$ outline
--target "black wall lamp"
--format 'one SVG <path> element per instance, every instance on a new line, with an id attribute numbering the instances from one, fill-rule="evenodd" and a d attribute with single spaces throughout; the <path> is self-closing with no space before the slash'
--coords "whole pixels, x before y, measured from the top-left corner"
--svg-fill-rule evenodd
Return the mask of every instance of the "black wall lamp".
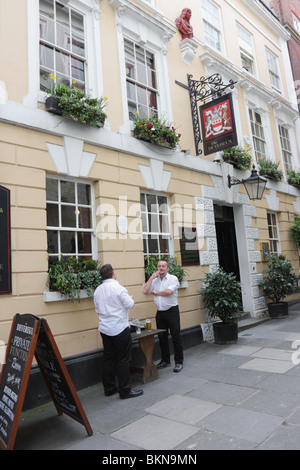
<path id="1" fill-rule="evenodd" d="M 267 182 L 266 178 L 260 176 L 255 168 L 254 164 L 252 170 L 250 177 L 246 179 L 240 180 L 234 177 L 228 176 L 228 187 L 231 188 L 231 186 L 243 183 L 247 192 L 248 196 L 250 200 L 259 200 L 262 198 L 265 188 Z"/>

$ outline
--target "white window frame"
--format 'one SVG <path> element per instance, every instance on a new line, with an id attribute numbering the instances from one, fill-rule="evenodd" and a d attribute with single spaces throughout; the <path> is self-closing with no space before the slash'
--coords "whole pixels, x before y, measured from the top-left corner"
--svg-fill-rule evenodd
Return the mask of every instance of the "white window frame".
<path id="1" fill-rule="evenodd" d="M 237 31 L 238 42 L 239 46 L 242 65 L 242 68 L 252 75 L 257 76 L 256 70 L 257 70 L 256 64 L 254 47 L 253 42 L 253 37 L 251 33 L 238 23 L 236 23 Z M 243 55 L 250 61 L 252 66 L 250 71 L 246 69 L 243 65 Z"/>
<path id="2" fill-rule="evenodd" d="M 294 165 L 293 164 L 293 157 L 292 144 L 291 142 L 289 129 L 288 127 L 283 125 L 283 124 L 278 123 L 278 130 L 282 160 L 285 173 L 287 174 L 288 171 L 293 170 Z M 281 129 L 282 130 L 287 134 L 285 135 L 282 134 Z M 286 157 L 288 157 L 289 162 L 288 163 Z M 287 145 L 283 144 L 286 143 Z"/>
<path id="3" fill-rule="evenodd" d="M 126 74 L 126 80 L 127 84 L 131 84 L 134 86 L 135 98 L 131 100 L 127 93 L 127 107 L 131 109 L 129 101 L 136 102 L 134 107 L 138 112 L 142 118 L 145 114 L 150 116 L 152 112 L 156 113 L 158 110 L 157 108 L 158 104 L 159 92 L 157 88 L 156 69 L 156 65 L 155 54 L 147 48 L 140 46 L 130 39 L 124 37 L 124 46 L 125 42 L 133 44 L 133 56 L 134 68 L 136 72 L 136 77 L 130 77 Z M 145 81 L 140 81 L 137 75 L 138 71 L 138 64 L 136 51 L 137 47 L 143 48 L 143 53 L 145 62 L 146 64 L 146 53 L 151 54 L 154 58 L 154 68 L 155 76 L 156 86 L 154 89 L 151 84 L 147 83 L 147 76 Z M 155 94 L 156 107 L 154 108 L 144 104 L 139 101 L 138 92 L 141 88 L 146 90 L 146 92 Z M 144 108 L 144 112 L 142 111 Z"/>
<path id="4" fill-rule="evenodd" d="M 266 54 L 268 67 L 271 86 L 271 87 L 279 93 L 281 93 L 282 89 L 282 83 L 280 73 L 278 58 L 274 53 L 267 48 L 266 49 Z"/>
<path id="5" fill-rule="evenodd" d="M 120 78 L 123 110 L 123 124 L 120 129 L 120 133 L 129 134 L 133 127 L 133 123 L 129 118 L 126 83 L 126 77 L 124 37 L 144 47 L 155 55 L 155 59 L 158 89 L 158 114 L 163 116 L 172 123 L 173 119 L 167 60 L 167 49 L 166 44 L 175 33 L 172 29 L 165 25 L 158 19 L 154 18 L 145 11 L 141 15 L 141 11 L 131 3 L 126 4 L 127 8 L 123 10 L 123 4 L 121 0 L 109 0 L 110 4 L 116 11 L 116 25 L 119 55 Z"/>
<path id="6" fill-rule="evenodd" d="M 91 228 L 69 227 L 63 227 L 61 221 L 59 217 L 59 221 L 58 226 L 47 226 L 46 230 L 52 230 L 74 232 L 84 232 L 91 233 L 91 254 L 92 259 L 97 259 L 97 251 L 96 230 L 95 207 L 95 200 L 94 187 L 91 181 L 84 180 L 72 178 L 62 177 L 54 175 L 47 175 L 47 179 L 55 180 L 59 183 L 60 181 L 71 182 L 76 185 L 79 183 L 86 184 L 90 186 L 90 194 L 91 200 L 89 206 L 91 210 Z M 83 257 L 88 255 L 78 253 L 78 245 L 75 253 L 66 254 L 63 256 Z M 67 206 L 69 205 L 73 206 L 75 204 L 61 203 L 60 197 L 56 203 L 58 206 L 63 205 Z M 58 259 L 62 254 L 61 249 L 60 242 L 58 242 Z M 46 200 L 47 203 L 55 204 L 55 202 Z M 56 256 L 56 254 L 49 254 L 49 260 L 52 256 Z M 75 205 L 78 206 L 76 196 L 76 201 Z M 76 189 L 76 195 L 77 193 L 77 187 Z"/>
<path id="7" fill-rule="evenodd" d="M 221 10 L 219 6 L 210 0 L 201 0 L 201 7 L 203 24 L 204 36 L 204 40 L 205 44 L 211 48 L 219 53 L 224 54 L 224 36 L 223 32 L 221 14 Z M 206 25 L 211 28 L 219 34 L 219 38 L 220 48 L 217 47 L 209 42 L 206 41 L 206 33 L 205 31 Z M 218 12 L 217 16 L 213 16 L 206 8 L 206 6 L 211 6 L 217 10 Z"/>
<path id="8" fill-rule="evenodd" d="M 144 241 L 144 236 L 152 235 L 160 237 L 160 235 L 167 236 L 169 243 L 169 252 L 167 253 L 162 252 L 156 253 L 149 252 L 149 248 L 147 252 L 144 252 L 144 256 L 160 255 L 163 256 L 165 255 L 174 256 L 173 238 L 172 231 L 172 223 L 169 196 L 164 193 L 144 191 L 141 191 L 141 197 L 143 194 L 146 200 L 147 195 L 155 196 L 157 201 L 157 197 L 162 197 L 166 198 L 168 208 L 166 214 L 168 217 L 169 228 L 169 232 L 160 232 L 162 231 L 154 232 L 150 232 L 149 230 L 145 231 L 143 229 L 143 222 L 142 225 L 142 236 Z M 148 218 L 149 212 L 147 208 L 147 203 L 144 208 L 143 208 L 141 203 L 141 219 L 144 213 L 146 217 L 147 229 L 148 227 Z"/>
<path id="9" fill-rule="evenodd" d="M 253 144 L 254 152 L 256 160 L 258 160 L 262 157 L 263 158 L 267 158 L 267 139 L 265 131 L 264 121 L 263 117 L 263 113 L 262 113 L 251 106 L 249 106 L 248 109 L 250 128 Z M 254 121 L 252 121 L 250 115 L 250 109 L 255 116 L 255 113 L 259 114 L 261 119 L 261 125 L 258 123 L 254 122 L 254 124 L 260 127 L 263 134 L 263 138 L 261 135 L 254 134 L 252 130 L 252 125 L 250 124 Z M 264 148 L 264 153 L 257 149 L 257 147 L 256 142 L 258 141 L 263 144 Z"/>
<path id="10" fill-rule="evenodd" d="M 100 10 L 96 5 L 95 0 L 69 0 L 68 5 L 81 13 L 85 15 L 86 25 L 86 58 L 88 65 L 88 71 L 86 79 L 86 87 L 95 97 L 99 97 L 103 95 L 103 78 L 102 69 L 101 46 L 99 39 L 100 35 L 100 24 L 99 20 Z M 28 93 L 23 99 L 23 104 L 32 107 L 38 107 L 38 101 L 44 102 L 46 94 L 39 89 L 40 75 L 39 46 L 39 0 L 27 0 L 27 14 L 28 36 Z"/>
<path id="11" fill-rule="evenodd" d="M 51 21 L 40 11 L 40 23 L 44 33 L 47 27 L 53 23 L 54 27 L 53 31 L 54 35 L 53 41 L 47 37 L 40 37 L 40 48 L 42 44 L 47 48 L 52 50 L 53 67 L 50 67 L 48 63 L 44 64 L 40 64 L 40 70 L 43 69 L 46 75 L 54 76 L 53 80 L 58 84 L 58 78 L 60 78 L 60 83 L 71 86 L 72 82 L 77 82 L 81 89 L 86 89 L 87 70 L 86 49 L 87 51 L 86 42 L 87 35 L 86 20 L 86 15 L 67 4 L 64 7 L 68 13 L 70 21 L 70 13 L 78 13 L 83 19 L 83 31 L 84 55 L 81 55 L 71 49 L 72 40 L 70 42 L 70 46 L 68 50 L 67 43 L 68 39 L 72 39 L 73 32 L 72 24 L 70 24 L 68 34 L 64 33 L 64 44 L 58 44 L 58 35 L 57 31 L 59 23 L 56 14 L 56 3 L 59 3 L 59 0 L 53 0 L 54 4 L 54 14 L 53 21 Z M 80 61 L 83 65 L 84 75 L 84 80 L 82 80 L 78 77 L 74 76 L 72 78 L 72 69 L 71 65 L 73 59 Z M 57 52 L 63 54 L 69 58 L 68 70 L 58 71 L 57 58 Z M 47 79 L 47 83 L 43 84 L 46 88 L 50 88 L 52 81 Z"/>
<path id="12" fill-rule="evenodd" d="M 267 211 L 267 221 L 269 238 L 270 248 L 270 253 L 279 254 L 281 253 L 280 239 L 279 236 L 279 229 L 277 213 L 271 211 Z M 274 236 L 274 227 L 277 233 L 277 236 Z M 272 249 L 276 246 L 276 251 Z M 271 231 L 272 233 L 269 232 Z"/>

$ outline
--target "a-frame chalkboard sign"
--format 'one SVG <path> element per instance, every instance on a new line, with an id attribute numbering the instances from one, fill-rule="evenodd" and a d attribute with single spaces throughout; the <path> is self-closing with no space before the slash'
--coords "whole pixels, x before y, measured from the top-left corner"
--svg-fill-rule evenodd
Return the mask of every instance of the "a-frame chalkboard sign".
<path id="1" fill-rule="evenodd" d="M 13 449 L 23 405 L 31 367 L 34 355 L 39 366 L 59 416 L 64 413 L 84 425 L 89 436 L 94 434 L 85 414 L 69 375 L 46 320 L 42 319 L 30 314 L 16 314 L 13 320 L 5 360 L 0 379 L 0 448 L 8 450 Z"/>

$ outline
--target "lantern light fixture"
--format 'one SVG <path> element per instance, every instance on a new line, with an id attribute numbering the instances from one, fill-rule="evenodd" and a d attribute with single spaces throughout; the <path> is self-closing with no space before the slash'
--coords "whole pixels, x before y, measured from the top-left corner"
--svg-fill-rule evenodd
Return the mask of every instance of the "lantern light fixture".
<path id="1" fill-rule="evenodd" d="M 267 183 L 267 179 L 259 175 L 253 164 L 252 171 L 250 177 L 246 179 L 240 180 L 234 177 L 228 176 L 228 187 L 231 188 L 231 186 L 243 183 L 245 187 L 247 193 L 250 200 L 261 200 Z"/>

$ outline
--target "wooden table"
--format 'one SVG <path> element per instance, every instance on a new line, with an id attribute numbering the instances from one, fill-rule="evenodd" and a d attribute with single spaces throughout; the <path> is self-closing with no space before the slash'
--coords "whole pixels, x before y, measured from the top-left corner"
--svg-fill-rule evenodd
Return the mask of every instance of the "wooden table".
<path id="1" fill-rule="evenodd" d="M 155 329 L 149 330 L 143 329 L 140 334 L 134 333 L 131 334 L 132 338 L 132 341 L 139 341 L 139 345 L 142 352 L 145 358 L 145 363 L 144 367 L 131 366 L 131 370 L 143 373 L 143 382 L 147 383 L 152 381 L 158 379 L 159 376 L 157 368 L 153 361 L 154 336 L 166 330 L 161 329 Z"/>

